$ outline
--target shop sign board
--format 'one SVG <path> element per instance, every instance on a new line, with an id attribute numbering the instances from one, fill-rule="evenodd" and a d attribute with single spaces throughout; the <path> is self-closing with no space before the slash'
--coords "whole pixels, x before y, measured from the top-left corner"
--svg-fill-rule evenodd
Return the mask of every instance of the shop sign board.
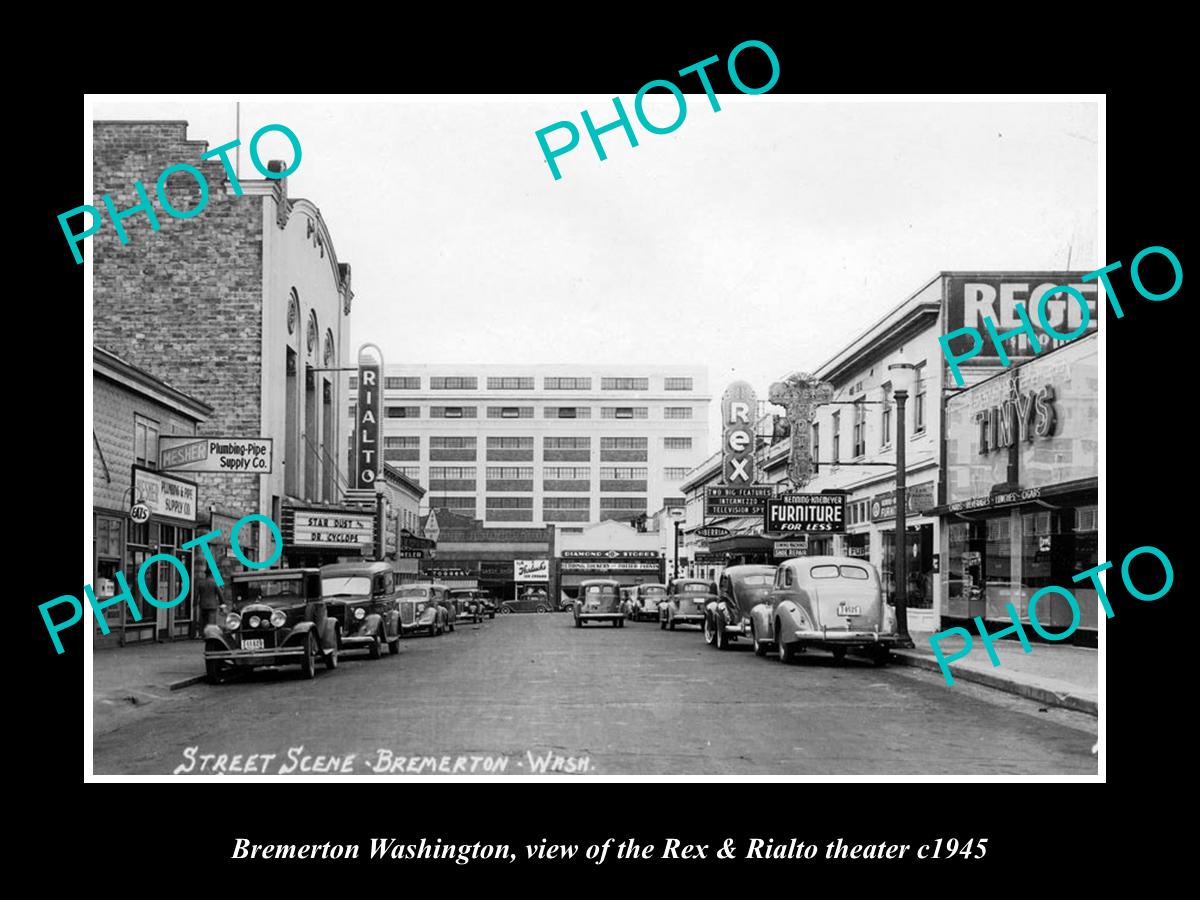
<path id="1" fill-rule="evenodd" d="M 845 494 L 793 493 L 767 500 L 764 518 L 764 532 L 769 533 L 840 533 L 845 531 L 845 515 L 846 499 Z"/>
<path id="2" fill-rule="evenodd" d="M 164 436 L 159 439 L 159 469 L 165 471 L 183 471 L 217 473 L 225 472 L 261 475 L 271 474 L 273 459 L 273 440 L 269 438 L 253 438 L 206 436 Z"/>
<path id="3" fill-rule="evenodd" d="M 704 505 L 705 517 L 730 516 L 757 516 L 763 514 L 764 503 L 775 495 L 775 488 L 769 485 L 742 487 L 714 486 L 705 488 Z"/>

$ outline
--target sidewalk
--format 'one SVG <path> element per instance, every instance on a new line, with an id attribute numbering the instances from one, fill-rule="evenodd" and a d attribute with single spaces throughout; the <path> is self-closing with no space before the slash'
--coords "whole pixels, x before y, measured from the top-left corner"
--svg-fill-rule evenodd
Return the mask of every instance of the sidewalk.
<path id="1" fill-rule="evenodd" d="M 1031 643 L 1032 651 L 1027 655 L 1019 641 L 1001 640 L 994 645 L 1001 664 L 995 668 L 978 635 L 973 635 L 974 641 L 970 654 L 949 664 L 950 673 L 955 681 L 968 681 L 1035 700 L 1044 704 L 1098 715 L 1098 651 L 1090 648 L 1046 643 Z M 893 651 L 892 658 L 899 663 L 932 671 L 943 677 L 941 667 L 934 656 L 928 633 L 912 632 L 915 649 Z M 962 650 L 962 637 L 952 636 L 941 642 L 943 656 L 950 657 Z"/>
<path id="2" fill-rule="evenodd" d="M 157 643 L 149 642 L 122 647 L 106 648 L 93 651 L 93 696 L 98 699 L 103 697 L 124 699 L 142 692 L 150 693 L 176 690 L 204 680 L 203 640 L 195 639 Z"/>

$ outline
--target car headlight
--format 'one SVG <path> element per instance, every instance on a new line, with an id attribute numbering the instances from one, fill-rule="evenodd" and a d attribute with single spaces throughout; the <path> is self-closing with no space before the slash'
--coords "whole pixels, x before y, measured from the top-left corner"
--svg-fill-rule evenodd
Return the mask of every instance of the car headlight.
<path id="1" fill-rule="evenodd" d="M 253 629 L 259 628 L 262 623 L 262 621 L 259 616 L 255 615 L 251 615 L 248 621 L 248 626 Z"/>
<path id="2" fill-rule="evenodd" d="M 238 613 L 234 612 L 226 616 L 225 624 L 225 628 L 230 631 L 235 631 L 241 626 L 241 617 Z"/>
<path id="3" fill-rule="evenodd" d="M 425 608 L 425 604 L 417 604 L 416 611 L 417 614 L 421 614 Z"/>
<path id="4" fill-rule="evenodd" d="M 287 618 L 286 614 L 281 610 L 275 610 L 271 616 L 270 621 L 273 626 L 277 628 L 283 627 L 286 622 Z"/>
<path id="5" fill-rule="evenodd" d="M 366 614 L 365 610 L 362 606 L 355 608 L 354 615 L 355 620 L 361 620 L 365 618 Z"/>

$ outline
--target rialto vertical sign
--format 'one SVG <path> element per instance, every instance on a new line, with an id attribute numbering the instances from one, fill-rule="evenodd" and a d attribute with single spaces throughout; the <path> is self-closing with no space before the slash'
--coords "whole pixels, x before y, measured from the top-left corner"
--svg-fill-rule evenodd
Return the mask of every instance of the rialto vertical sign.
<path id="1" fill-rule="evenodd" d="M 721 403 L 723 427 L 722 446 L 722 480 L 725 485 L 749 486 L 756 482 L 754 428 L 757 411 L 756 393 L 751 385 L 744 381 L 738 381 L 729 385 L 723 394 Z"/>
<path id="2" fill-rule="evenodd" d="M 355 444 L 355 488 L 373 490 L 379 475 L 380 465 L 379 439 L 383 368 L 383 359 L 381 350 L 374 344 L 362 344 L 358 356 L 358 367 Z"/>

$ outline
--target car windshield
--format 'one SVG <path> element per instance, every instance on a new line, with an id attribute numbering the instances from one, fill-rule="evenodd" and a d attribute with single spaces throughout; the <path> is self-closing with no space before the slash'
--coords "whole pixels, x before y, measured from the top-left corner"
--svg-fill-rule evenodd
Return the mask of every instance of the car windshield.
<path id="1" fill-rule="evenodd" d="M 260 579 L 234 582 L 234 604 L 240 606 L 252 603 L 262 603 L 274 607 L 282 607 L 304 602 L 305 598 L 302 581 L 299 577 L 290 579 Z"/>
<path id="2" fill-rule="evenodd" d="M 329 576 L 322 578 L 322 596 L 328 596 L 367 595 L 371 593 L 371 581 L 370 576 Z"/>
<path id="3" fill-rule="evenodd" d="M 587 586 L 586 595 L 590 597 L 598 597 L 602 595 L 606 595 L 611 596 L 616 594 L 616 588 L 609 586 L 597 585 Z"/>
<path id="4" fill-rule="evenodd" d="M 398 596 L 402 598 L 414 598 L 423 599 L 429 597 L 429 592 L 428 588 L 420 587 L 406 587 L 399 589 Z"/>
<path id="5" fill-rule="evenodd" d="M 869 576 L 866 570 L 857 566 L 844 565 L 840 566 L 830 565 L 813 566 L 810 571 L 811 577 L 815 579 L 830 579 L 840 577 L 853 580 L 868 580 Z"/>
<path id="6" fill-rule="evenodd" d="M 704 583 L 687 583 L 679 585 L 678 592 L 693 593 L 710 593 L 710 587 Z"/>

